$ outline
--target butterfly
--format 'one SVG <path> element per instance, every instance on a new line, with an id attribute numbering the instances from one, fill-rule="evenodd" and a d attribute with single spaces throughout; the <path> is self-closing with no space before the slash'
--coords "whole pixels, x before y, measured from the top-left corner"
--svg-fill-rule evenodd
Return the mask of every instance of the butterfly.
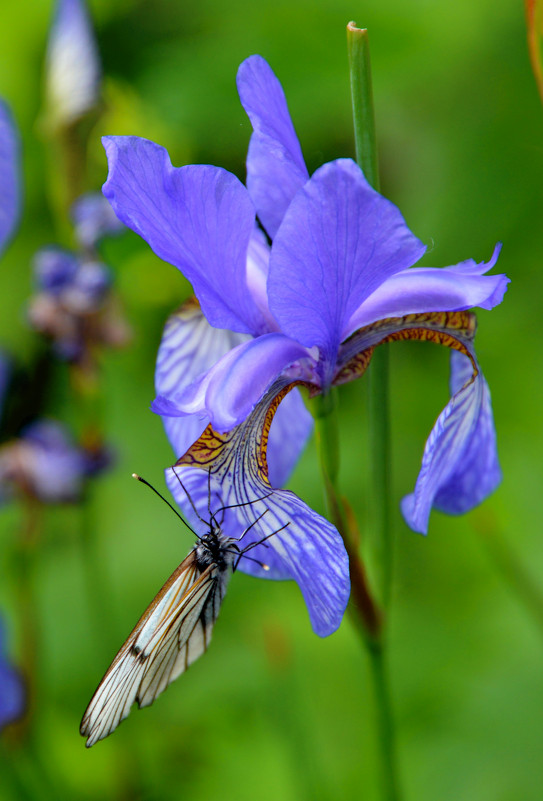
<path id="1" fill-rule="evenodd" d="M 201 537 L 191 529 L 197 538 L 196 544 L 166 582 L 141 617 L 104 676 L 85 711 L 80 727 L 80 734 L 87 738 L 86 746 L 90 747 L 113 732 L 120 722 L 127 717 L 134 702 L 141 708 L 150 705 L 165 688 L 206 651 L 229 581 L 241 558 L 251 549 L 282 529 L 275 531 L 263 539 L 242 549 L 238 543 L 252 527 L 258 523 L 267 510 L 258 516 L 245 530 L 239 539 L 225 536 L 222 532 L 215 513 L 211 513 L 211 491 L 208 497 L 209 521 L 200 517 L 186 489 L 178 478 L 198 518 L 209 528 Z M 148 486 L 167 503 L 180 518 L 176 509 L 150 484 L 135 473 L 135 477 Z M 218 511 L 254 503 L 250 502 L 222 507 Z"/>

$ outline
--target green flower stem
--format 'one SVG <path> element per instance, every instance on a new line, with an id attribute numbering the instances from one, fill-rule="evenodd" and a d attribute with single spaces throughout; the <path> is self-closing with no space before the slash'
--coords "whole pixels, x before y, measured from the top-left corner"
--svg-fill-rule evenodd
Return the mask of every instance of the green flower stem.
<path id="1" fill-rule="evenodd" d="M 356 157 L 357 163 L 362 169 L 367 180 L 374 189 L 379 190 L 379 175 L 374 113 L 368 31 L 356 27 L 354 22 L 349 22 L 347 26 L 347 41 L 349 61 L 352 104 Z"/>
<path id="2" fill-rule="evenodd" d="M 376 350 L 370 368 L 370 456 L 373 482 L 374 514 L 370 549 L 374 562 L 376 594 L 384 609 L 389 603 L 392 568 L 392 539 L 390 505 L 390 439 L 388 385 L 388 352 L 386 346 Z M 347 26 L 347 37 L 356 155 L 357 161 L 370 185 L 379 191 L 379 174 L 372 87 L 368 32 L 351 22 Z M 385 657 L 384 626 L 379 626 L 376 636 L 367 640 L 375 694 L 378 742 L 380 757 L 382 798 L 388 801 L 396 801 L 400 798 L 394 729 Z"/>
<path id="3" fill-rule="evenodd" d="M 373 507 L 373 536 L 370 541 L 377 593 L 380 602 L 386 610 L 389 604 L 392 578 L 393 534 L 391 523 L 391 492 L 389 402 L 389 359 L 388 344 L 376 349 L 369 370 L 369 422 L 370 430 L 369 449 L 371 461 Z"/>
<path id="4" fill-rule="evenodd" d="M 385 609 L 389 603 L 392 569 L 392 542 L 390 496 L 390 442 L 388 380 L 388 358 L 387 345 L 376 350 L 369 369 L 370 383 L 370 451 L 373 485 L 373 536 L 370 542 L 371 554 L 373 558 L 377 596 Z M 362 169 L 368 181 L 375 189 L 379 190 L 379 175 L 375 128 L 368 33 L 366 29 L 359 29 L 351 21 L 347 27 L 347 36 L 355 142 L 357 162 Z"/>
<path id="5" fill-rule="evenodd" d="M 375 694 L 376 720 L 381 760 L 380 766 L 381 770 L 380 781 L 383 801 L 398 801 L 401 797 L 399 787 L 395 733 L 391 703 L 383 637 L 378 640 L 373 640 L 368 643 L 368 650 Z"/>
<path id="6" fill-rule="evenodd" d="M 397 778 L 395 737 L 384 655 L 384 642 L 381 612 L 372 597 L 363 564 L 359 554 L 359 537 L 351 510 L 346 501 L 340 497 L 337 487 L 338 460 L 337 417 L 336 389 L 329 394 L 311 399 L 311 407 L 315 419 L 317 447 L 323 476 L 328 514 L 343 538 L 349 558 L 351 585 L 351 594 L 348 611 L 367 648 L 375 694 L 376 722 L 380 755 L 382 801 L 396 801 L 400 798 Z"/>
<path id="7" fill-rule="evenodd" d="M 329 394 L 317 396 L 311 400 L 311 407 L 315 420 L 316 440 L 324 486 L 327 511 L 330 518 L 342 536 L 349 558 L 350 573 L 352 590 L 349 605 L 349 611 L 355 624 L 365 640 L 378 640 L 380 635 L 381 616 L 370 593 L 365 570 L 359 554 L 358 545 L 359 538 L 353 516 L 348 505 L 340 496 L 337 484 L 339 465 L 338 427 L 337 414 L 337 390 L 333 389 Z"/>

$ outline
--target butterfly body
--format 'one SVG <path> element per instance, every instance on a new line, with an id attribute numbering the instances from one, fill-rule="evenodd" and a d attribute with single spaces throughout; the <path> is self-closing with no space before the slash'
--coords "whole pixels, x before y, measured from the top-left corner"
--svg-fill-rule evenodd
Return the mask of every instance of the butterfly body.
<path id="1" fill-rule="evenodd" d="M 125 642 L 99 685 L 84 714 L 80 729 L 81 734 L 87 737 L 87 747 L 109 735 L 129 713 L 133 703 L 137 702 L 139 707 L 150 705 L 161 692 L 206 650 L 230 579 L 243 553 L 236 540 L 223 536 L 218 527 L 210 523 L 208 532 L 201 537 L 185 559 L 173 573 L 146 610 Z"/>

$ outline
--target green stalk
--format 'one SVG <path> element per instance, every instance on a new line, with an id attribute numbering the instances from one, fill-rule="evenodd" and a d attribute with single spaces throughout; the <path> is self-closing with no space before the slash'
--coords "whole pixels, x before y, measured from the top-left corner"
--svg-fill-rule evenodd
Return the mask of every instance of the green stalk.
<path id="1" fill-rule="evenodd" d="M 383 801 L 397 801 L 401 798 L 398 775 L 395 731 L 391 705 L 388 676 L 383 638 L 382 637 L 377 641 L 371 641 L 368 646 L 368 651 L 375 695 L 376 721 L 381 760 L 381 788 Z"/>
<path id="2" fill-rule="evenodd" d="M 386 344 L 376 350 L 369 369 L 370 387 L 369 405 L 370 423 L 370 453 L 372 470 L 373 530 L 370 545 L 378 598 L 386 609 L 389 603 L 392 571 L 393 544 L 392 539 L 390 497 L 390 441 L 388 380 L 388 354 Z M 357 161 L 371 186 L 379 191 L 379 179 L 368 33 L 366 29 L 358 29 L 352 22 L 347 25 L 347 34 L 355 143 Z"/>
<path id="3" fill-rule="evenodd" d="M 392 539 L 390 505 L 390 441 L 388 379 L 388 354 L 386 346 L 376 350 L 370 369 L 370 460 L 373 480 L 372 495 L 374 502 L 373 529 L 370 541 L 375 571 L 375 580 L 378 599 L 386 610 L 389 601 L 392 573 Z M 356 155 L 357 161 L 370 185 L 379 191 L 379 174 L 375 127 L 368 32 L 351 22 L 347 26 L 347 37 Z M 385 657 L 384 629 L 380 624 L 374 637 L 367 641 L 375 694 L 377 731 L 381 772 L 381 790 L 383 801 L 398 801 L 400 796 L 396 756 L 395 735 Z"/>
<path id="4" fill-rule="evenodd" d="M 371 595 L 364 566 L 360 558 L 358 536 L 353 516 L 345 500 L 341 498 L 338 488 L 339 453 L 337 409 L 337 389 L 333 388 L 328 394 L 315 396 L 310 403 L 315 422 L 316 442 L 324 485 L 327 514 L 342 536 L 349 558 L 351 585 L 351 596 L 348 609 L 354 624 L 365 641 L 378 641 L 382 617 Z"/>
<path id="5" fill-rule="evenodd" d="M 379 190 L 379 173 L 375 126 L 368 31 L 356 27 L 354 21 L 347 24 L 347 40 L 349 63 L 356 159 L 367 180 L 374 189 Z"/>

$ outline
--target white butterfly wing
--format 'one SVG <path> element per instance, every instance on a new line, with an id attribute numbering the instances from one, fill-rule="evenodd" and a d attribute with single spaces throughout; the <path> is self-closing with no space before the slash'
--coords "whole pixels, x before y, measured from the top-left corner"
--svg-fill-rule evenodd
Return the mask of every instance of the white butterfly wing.
<path id="1" fill-rule="evenodd" d="M 193 550 L 172 575 L 139 620 L 102 680 L 88 706 L 81 723 L 80 733 L 87 738 L 87 747 L 108 736 L 129 713 L 134 701 L 140 706 L 147 706 L 207 648 L 226 586 L 221 579 L 217 566 L 212 564 L 201 573 Z"/>

